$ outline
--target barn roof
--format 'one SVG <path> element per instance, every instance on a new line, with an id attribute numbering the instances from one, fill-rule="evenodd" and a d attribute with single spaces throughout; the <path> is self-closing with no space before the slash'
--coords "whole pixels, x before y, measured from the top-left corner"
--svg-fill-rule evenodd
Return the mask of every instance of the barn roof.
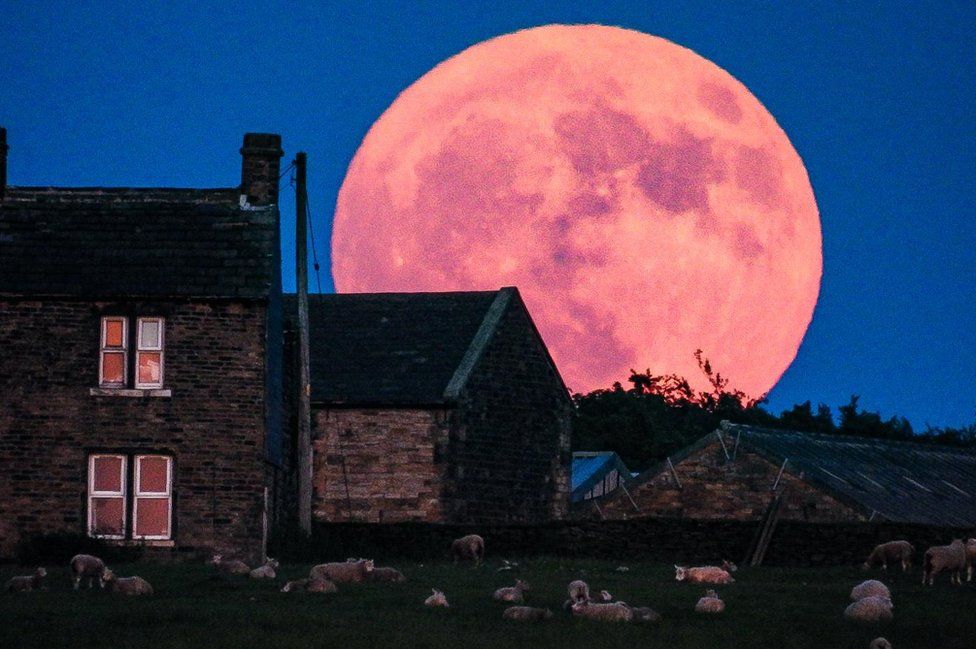
<path id="1" fill-rule="evenodd" d="M 574 502 L 578 501 L 609 473 L 613 470 L 617 470 L 622 480 L 629 482 L 632 476 L 629 470 L 618 455 L 614 452 L 582 452 L 578 451 L 573 453 L 571 472 L 572 491 L 571 500 Z"/>
<path id="2" fill-rule="evenodd" d="M 277 209 L 273 207 L 243 209 L 239 203 L 240 189 L 175 189 L 7 187 L 0 209 L 0 295 L 91 297 L 154 297 L 171 296 L 261 298 L 269 295 L 278 268 Z"/>

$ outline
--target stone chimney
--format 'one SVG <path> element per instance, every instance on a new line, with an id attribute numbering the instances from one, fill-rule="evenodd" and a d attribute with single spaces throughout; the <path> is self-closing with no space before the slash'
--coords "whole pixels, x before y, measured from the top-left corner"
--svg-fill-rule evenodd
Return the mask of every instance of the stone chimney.
<path id="1" fill-rule="evenodd" d="M 281 147 L 281 136 L 276 134 L 254 133 L 247 133 L 244 137 L 243 147 L 239 150 L 243 158 L 242 171 L 241 194 L 250 205 L 260 206 L 278 203 L 280 160 L 283 154 Z"/>
<path id="2" fill-rule="evenodd" d="M 6 129 L 0 126 L 0 201 L 2 201 L 5 196 L 7 176 L 6 170 L 8 146 L 6 142 Z"/>

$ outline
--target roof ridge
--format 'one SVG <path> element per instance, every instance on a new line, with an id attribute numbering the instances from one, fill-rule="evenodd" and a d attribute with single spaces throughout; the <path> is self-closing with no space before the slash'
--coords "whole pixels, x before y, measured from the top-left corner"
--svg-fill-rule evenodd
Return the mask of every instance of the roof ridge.
<path id="1" fill-rule="evenodd" d="M 976 450 L 971 450 L 965 447 L 961 447 L 931 443 L 914 440 L 902 440 L 831 433 L 827 433 L 789 429 L 782 429 L 723 421 L 720 428 L 727 433 L 729 428 L 741 428 L 760 435 L 768 434 L 781 436 L 787 434 L 815 438 L 822 438 L 833 441 L 841 442 L 898 445 L 909 446 L 914 448 L 927 449 L 940 452 L 957 452 L 964 455 L 971 455 L 976 454 Z"/>

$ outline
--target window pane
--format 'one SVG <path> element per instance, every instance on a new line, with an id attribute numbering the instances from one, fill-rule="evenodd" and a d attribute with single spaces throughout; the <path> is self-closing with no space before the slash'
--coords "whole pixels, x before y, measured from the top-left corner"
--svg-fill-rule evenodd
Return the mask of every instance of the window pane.
<path id="1" fill-rule="evenodd" d="M 113 319 L 104 321 L 105 327 L 105 347 L 109 347 L 122 348 L 124 337 L 123 331 L 124 327 L 122 320 Z"/>
<path id="2" fill-rule="evenodd" d="M 136 498 L 136 506 L 135 525 L 134 532 L 135 536 L 169 536 L 169 514 L 170 498 Z"/>
<path id="3" fill-rule="evenodd" d="M 139 458 L 139 484 L 137 488 L 137 492 L 168 493 L 168 470 L 169 458 L 162 456 L 144 456 Z"/>
<path id="4" fill-rule="evenodd" d="M 141 384 L 158 384 L 161 380 L 161 352 L 139 352 L 138 357 L 138 375 L 137 382 Z"/>
<path id="5" fill-rule="evenodd" d="M 156 320 L 140 320 L 141 333 L 140 334 L 140 347 L 146 349 L 158 349 L 160 346 L 160 321 Z"/>
<path id="6" fill-rule="evenodd" d="M 123 535 L 123 498 L 117 498 L 93 498 L 91 504 L 93 513 L 91 534 L 96 535 Z"/>
<path id="7" fill-rule="evenodd" d="M 101 383 L 105 384 L 114 383 L 120 384 L 124 382 L 124 374 L 125 354 L 122 352 L 103 352 L 102 357 L 102 372 Z"/>
<path id="8" fill-rule="evenodd" d="M 100 492 L 113 492 L 122 493 L 121 473 L 122 469 L 122 458 L 111 456 L 96 456 L 93 461 L 93 470 L 94 474 L 92 482 L 93 486 L 93 491 Z"/>

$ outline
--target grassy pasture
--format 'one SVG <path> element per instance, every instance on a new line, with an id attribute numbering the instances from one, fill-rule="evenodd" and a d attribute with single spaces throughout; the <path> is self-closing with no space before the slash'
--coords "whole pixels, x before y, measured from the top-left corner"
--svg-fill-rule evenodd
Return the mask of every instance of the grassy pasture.
<path id="1" fill-rule="evenodd" d="M 761 568 L 736 572 L 737 584 L 717 588 L 728 606 L 724 615 L 712 618 L 697 616 L 691 609 L 705 588 L 675 583 L 670 565 L 629 562 L 630 572 L 614 572 L 619 562 L 533 558 L 520 560 L 517 571 L 495 572 L 500 563 L 492 561 L 480 568 L 456 567 L 446 562 L 398 564 L 410 581 L 402 584 L 364 584 L 344 586 L 337 595 L 278 593 L 284 580 L 306 576 L 309 565 L 283 565 L 277 582 L 218 577 L 205 565 L 122 564 L 114 567 L 119 575 L 138 574 L 150 580 L 157 593 L 152 597 L 130 598 L 99 591 L 73 593 L 66 568 L 49 568 L 48 591 L 22 594 L 0 593 L 0 648 L 138 648 L 275 649 L 334 647 L 350 649 L 462 647 L 467 648 L 540 647 L 715 648 L 719 647 L 865 649 L 872 638 L 884 634 L 897 649 L 976 649 L 976 585 L 922 587 L 918 570 L 906 576 L 896 573 L 887 582 L 893 591 L 895 621 L 879 628 L 855 626 L 841 618 L 851 587 L 866 576 L 856 568 L 822 570 Z M 604 589 L 632 605 L 650 606 L 662 614 L 664 621 L 655 627 L 597 623 L 571 618 L 559 608 L 566 597 L 566 585 L 574 578 L 584 578 L 594 590 Z M 540 623 L 514 623 L 501 620 L 502 605 L 489 599 L 495 587 L 511 584 L 517 575 L 532 584 L 528 604 L 552 608 L 556 618 Z M 451 609 L 427 609 L 421 605 L 433 585 L 446 592 Z M 0 581 L 31 570 L 0 567 Z"/>

